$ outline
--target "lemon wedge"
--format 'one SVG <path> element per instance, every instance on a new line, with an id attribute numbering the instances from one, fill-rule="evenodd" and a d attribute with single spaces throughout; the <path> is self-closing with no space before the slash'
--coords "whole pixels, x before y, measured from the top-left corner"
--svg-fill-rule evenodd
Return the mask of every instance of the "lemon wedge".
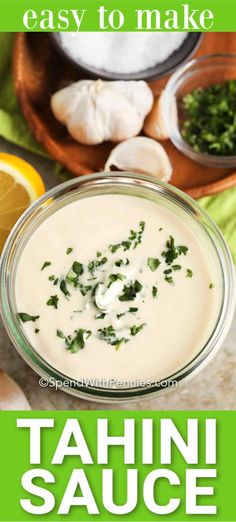
<path id="1" fill-rule="evenodd" d="M 18 157 L 7 153 L 0 153 L 0 253 L 13 226 L 21 215 L 31 204 L 33 202 L 45 192 L 45 187 L 42 178 L 34 168 L 30 164 Z"/>

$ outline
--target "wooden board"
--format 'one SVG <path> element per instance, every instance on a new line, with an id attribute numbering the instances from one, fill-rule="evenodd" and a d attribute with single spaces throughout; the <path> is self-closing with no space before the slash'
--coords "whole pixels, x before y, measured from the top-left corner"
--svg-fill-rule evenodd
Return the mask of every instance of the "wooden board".
<path id="1" fill-rule="evenodd" d="M 65 128 L 56 121 L 50 109 L 50 98 L 53 93 L 69 81 L 75 81 L 81 78 L 76 67 L 66 61 L 55 48 L 48 34 L 38 33 L 18 33 L 15 38 L 14 55 L 14 81 L 17 95 L 24 115 L 35 137 L 55 159 L 75 175 L 88 174 L 94 172 L 102 171 L 107 157 L 114 144 L 108 143 L 97 146 L 84 146 L 74 141 L 68 134 Z M 236 185 L 236 173 L 227 169 L 218 169 L 201 166 L 187 158 L 173 146 L 168 140 L 164 145 L 171 159 L 174 169 L 172 180 L 173 185 L 183 190 L 195 198 L 216 193 Z M 221 52 L 236 53 L 236 33 L 207 33 L 204 38 L 195 56 Z M 150 84 L 156 94 L 164 87 L 168 78 L 164 78 Z"/>

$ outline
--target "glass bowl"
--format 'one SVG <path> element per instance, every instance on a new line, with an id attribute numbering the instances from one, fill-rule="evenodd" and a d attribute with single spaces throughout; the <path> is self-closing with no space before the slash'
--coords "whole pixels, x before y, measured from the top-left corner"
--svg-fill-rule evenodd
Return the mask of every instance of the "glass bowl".
<path id="1" fill-rule="evenodd" d="M 235 304 L 235 279 L 234 268 L 229 251 L 220 232 L 205 212 L 188 196 L 175 188 L 162 182 L 157 182 L 151 178 L 135 174 L 119 173 L 106 174 L 102 173 L 71 180 L 56 187 L 43 196 L 27 210 L 14 227 L 7 241 L 2 255 L 0 269 L 0 291 L 1 313 L 5 327 L 14 346 L 27 363 L 48 383 L 81 398 L 102 402 L 109 402 L 124 401 L 156 395 L 173 387 L 173 383 L 178 384 L 196 373 L 213 355 L 221 345 L 229 329 L 233 316 Z M 16 316 L 15 287 L 15 279 L 18 262 L 28 240 L 39 225 L 57 210 L 63 206 L 75 200 L 101 194 L 121 194 L 130 195 L 147 199 L 171 209 L 191 225 L 206 243 L 210 250 L 211 260 L 215 265 L 219 274 L 220 298 L 221 305 L 216 323 L 207 342 L 190 362 L 173 375 L 167 375 L 163 381 L 146 383 L 142 386 L 114 388 L 109 388 L 105 386 L 93 386 L 83 382 L 77 383 L 68 376 L 64 375 L 48 364 L 30 343 L 24 332 L 23 327 Z M 178 387 L 174 387 L 174 393 L 178 393 Z"/>
<path id="2" fill-rule="evenodd" d="M 223 83 L 229 80 L 236 80 L 236 55 L 230 54 L 216 54 L 214 55 L 206 55 L 193 60 L 176 71 L 171 77 L 168 82 L 163 95 L 163 111 L 165 115 L 168 134 L 172 142 L 181 152 L 194 161 L 207 166 L 222 168 L 232 168 L 236 166 L 236 155 L 226 156 L 212 155 L 195 151 L 184 139 L 181 134 L 181 126 L 184 117 L 181 102 L 183 96 L 191 92 L 195 89 L 201 87 L 205 88 L 216 83 Z"/>

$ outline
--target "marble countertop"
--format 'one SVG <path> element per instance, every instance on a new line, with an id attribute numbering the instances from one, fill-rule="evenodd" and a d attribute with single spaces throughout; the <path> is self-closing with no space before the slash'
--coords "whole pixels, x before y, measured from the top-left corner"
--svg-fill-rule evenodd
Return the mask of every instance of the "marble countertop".
<path id="1" fill-rule="evenodd" d="M 54 390 L 50 388 L 42 388 L 39 384 L 39 378 L 35 372 L 28 367 L 13 347 L 0 320 L 0 367 L 10 375 L 21 387 L 25 393 L 33 409 L 52 410 L 103 409 L 138 409 L 169 410 L 180 409 L 187 410 L 236 409 L 236 314 L 231 329 L 222 347 L 215 357 L 196 377 L 172 391 L 164 394 L 157 398 L 129 403 L 110 405 L 99 404 L 78 399 L 63 392 Z M 10 144 L 0 138 L 0 150 L 16 154 L 31 162 L 43 176 L 47 190 L 60 182 L 54 171 L 52 163 L 48 160 L 39 157 Z"/>

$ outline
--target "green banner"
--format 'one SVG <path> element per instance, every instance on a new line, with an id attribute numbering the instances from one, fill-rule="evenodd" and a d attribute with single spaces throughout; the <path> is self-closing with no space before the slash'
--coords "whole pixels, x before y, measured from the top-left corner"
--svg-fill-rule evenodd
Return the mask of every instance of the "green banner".
<path id="1" fill-rule="evenodd" d="M 106 0 L 102 2 L 95 0 L 39 0 L 35 1 L 23 0 L 0 0 L 0 31 L 107 31 L 143 31 L 147 30 L 176 31 L 235 31 L 235 0 L 191 0 L 187 2 L 174 0 L 124 0 Z"/>
<path id="2" fill-rule="evenodd" d="M 134 521 L 210 521 L 232 522 L 236 520 L 235 483 L 236 454 L 234 448 L 236 437 L 236 412 L 154 412 L 122 411 L 38 412 L 0 412 L 1 432 L 0 456 L 1 475 L 0 522 L 32 521 L 38 519 L 45 521 L 112 521 L 120 519 Z"/>

